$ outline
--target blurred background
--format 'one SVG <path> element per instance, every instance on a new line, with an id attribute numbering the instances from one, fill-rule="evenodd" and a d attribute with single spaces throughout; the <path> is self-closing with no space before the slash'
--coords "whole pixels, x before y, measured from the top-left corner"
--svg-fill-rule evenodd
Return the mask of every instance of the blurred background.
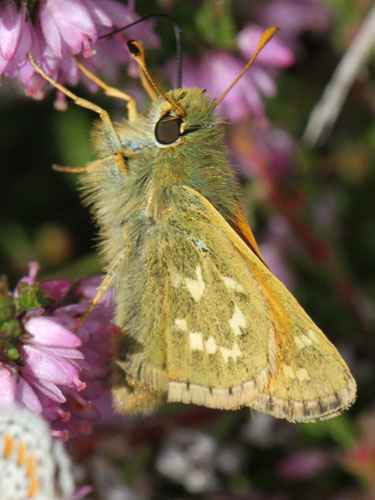
<path id="1" fill-rule="evenodd" d="M 364 29 L 375 8 L 370 0 L 322 0 L 218 1 L 136 0 L 135 9 L 140 16 L 159 11 L 173 15 L 182 30 L 184 58 L 183 85 L 205 87 L 216 99 L 235 77 L 251 55 L 260 28 L 275 24 L 281 28 L 274 42 L 226 99 L 221 110 L 230 119 L 226 127 L 232 162 L 241 184 L 243 204 L 263 253 L 273 272 L 285 283 L 346 359 L 358 384 L 358 399 L 352 408 L 336 419 L 311 424 L 292 424 L 244 409 L 236 412 L 214 411 L 192 406 L 168 405 L 153 417 L 102 421 L 91 435 L 70 440 L 69 448 L 76 460 L 78 481 L 95 484 L 92 499 L 214 499 L 285 500 L 300 499 L 367 500 L 375 498 L 374 331 L 374 127 L 375 93 L 374 29 Z M 3 78 L 0 93 L 0 132 L 2 179 L 0 185 L 0 271 L 8 275 L 12 287 L 27 270 L 29 260 L 41 263 L 40 279 L 65 277 L 72 280 L 100 273 L 100 264 L 94 248 L 95 232 L 88 210 L 80 204 L 76 176 L 52 172 L 51 164 L 82 166 L 92 159 L 89 135 L 93 114 L 70 104 L 65 112 L 54 109 L 54 90 L 39 102 L 25 96 L 20 84 Z M 172 28 L 164 18 L 154 23 L 155 39 L 146 53 L 150 71 L 166 90 L 174 86 L 175 42 Z M 113 72 L 113 85 L 135 96 L 142 109 L 148 104 L 133 68 L 126 66 Z M 116 121 L 122 118 L 126 106 L 97 92 L 94 96 L 83 85 L 74 91 L 106 108 Z M 345 59 L 353 78 L 335 73 Z M 361 51 L 356 44 L 360 32 L 372 51 Z M 327 86 L 333 94 L 321 102 Z"/>

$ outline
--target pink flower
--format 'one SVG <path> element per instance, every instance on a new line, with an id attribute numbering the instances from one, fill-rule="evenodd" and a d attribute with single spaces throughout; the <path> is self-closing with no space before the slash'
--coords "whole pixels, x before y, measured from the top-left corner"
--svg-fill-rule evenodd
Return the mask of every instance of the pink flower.
<path id="1" fill-rule="evenodd" d="M 158 45 L 158 39 L 152 30 L 152 22 L 142 23 L 112 37 L 99 40 L 99 36 L 129 24 L 139 18 L 134 9 L 134 2 L 130 0 L 127 6 L 112 0 L 46 0 L 39 3 L 23 3 L 19 11 L 14 0 L 4 0 L 0 13 L 0 76 L 3 72 L 7 77 L 17 79 L 26 86 L 26 94 L 35 98 L 42 98 L 46 82 L 35 71 L 27 55 L 32 54 L 37 62 L 50 76 L 64 85 L 76 85 L 80 79 L 92 90 L 96 90 L 96 86 L 80 73 L 73 56 L 83 56 L 83 62 L 95 72 L 102 70 L 106 78 L 114 79 L 117 75 L 118 67 L 131 61 L 126 45 L 127 38 L 141 38 L 145 45 Z M 65 106 L 65 97 L 58 93 L 56 104 L 60 109 Z"/>
<path id="2" fill-rule="evenodd" d="M 289 266 L 286 259 L 286 255 L 284 255 L 283 250 L 275 241 L 264 241 L 259 245 L 260 249 L 265 261 L 272 272 L 289 290 L 293 290 L 295 283 L 295 277 L 293 272 Z"/>
<path id="3" fill-rule="evenodd" d="M 293 47 L 294 51 L 298 45 L 298 37 L 303 31 L 310 30 L 320 33 L 325 31 L 329 28 L 331 21 L 329 12 L 325 4 L 319 0 L 271 0 L 271 1 L 260 3 L 256 15 L 257 21 L 263 25 L 277 25 L 280 29 L 279 36 L 288 43 L 289 47 Z"/>
<path id="4" fill-rule="evenodd" d="M 257 56 L 255 64 L 276 67 L 288 67 L 294 63 L 294 57 L 291 51 L 280 39 L 277 33 L 261 51 Z M 247 26 L 238 33 L 237 40 L 239 48 L 243 56 L 247 59 L 251 58 L 255 51 L 264 29 L 260 26 L 253 24 Z"/>
<path id="5" fill-rule="evenodd" d="M 276 94 L 275 73 L 275 68 L 291 65 L 294 60 L 292 52 L 275 37 L 269 43 L 271 47 L 266 46 L 257 58 L 252 66 L 241 78 L 225 97 L 218 107 L 231 121 L 240 121 L 250 116 L 262 117 L 264 113 L 264 107 L 263 96 L 271 97 Z M 239 49 L 244 57 L 234 55 L 228 51 L 212 51 L 207 54 L 197 63 L 189 58 L 184 58 L 184 67 L 183 86 L 205 88 L 215 98 L 219 98 L 227 89 L 244 68 L 249 58 L 253 55 L 263 30 L 259 26 L 252 25 L 247 27 L 238 34 Z M 167 66 L 166 71 L 171 78 L 175 71 L 172 63 Z M 273 68 L 273 74 L 268 70 Z"/>
<path id="6" fill-rule="evenodd" d="M 229 141 L 234 158 L 234 162 L 239 168 L 240 174 L 245 177 L 258 178 L 264 175 L 264 169 L 267 168 L 272 176 L 280 180 L 287 178 L 294 172 L 294 168 L 296 147 L 296 142 L 290 134 L 281 128 L 273 127 L 265 121 L 258 120 L 256 123 L 245 123 L 229 131 Z"/>
<path id="7" fill-rule="evenodd" d="M 100 399 L 101 404 L 104 395 L 110 404 L 110 393 L 105 378 L 108 373 L 111 337 L 117 330 L 111 323 L 113 305 L 109 303 L 101 303 L 96 306 L 81 329 L 80 320 L 90 302 L 78 302 L 93 293 L 92 288 L 93 280 L 88 280 L 88 292 L 84 280 L 79 284 L 78 288 L 72 287 L 67 280 L 53 280 L 38 284 L 36 280 L 38 265 L 34 263 L 30 267 L 29 276 L 21 279 L 14 294 L 9 293 L 4 284 L 0 289 L 0 297 L 8 303 L 7 313 L 0 314 L 0 381 L 1 401 L 7 402 L 18 401 L 51 422 L 54 435 L 66 438 L 81 432 L 90 432 L 90 422 L 99 417 L 100 413 L 95 406 L 95 399 Z M 77 301 L 69 305 L 62 305 L 68 294 Z"/>
<path id="8" fill-rule="evenodd" d="M 90 42 L 96 42 L 97 34 L 94 22 L 89 12 L 81 2 L 80 0 L 48 0 L 42 4 L 40 10 L 40 24 L 47 46 L 55 57 L 61 59 L 63 56 L 64 45 L 73 54 L 80 53 L 83 47 L 83 52 L 86 57 L 92 55 L 92 51 L 90 46 Z"/>
<path id="9" fill-rule="evenodd" d="M 15 397 L 14 397 L 16 390 L 16 378 L 13 374 L 11 370 L 4 367 L 3 368 L 0 362 L 0 399 L 2 406 L 6 406 L 14 401 Z"/>
<path id="10" fill-rule="evenodd" d="M 225 51 L 212 51 L 205 56 L 199 63 L 194 62 L 190 57 L 184 57 L 183 86 L 205 88 L 210 95 L 214 98 L 219 98 L 238 75 L 246 64 L 242 59 Z M 258 116 L 263 114 L 264 108 L 260 89 L 255 82 L 254 77 L 249 71 L 243 76 L 232 90 L 227 95 L 218 108 L 233 121 L 239 121 L 247 117 L 250 113 Z M 263 74 L 259 75 L 259 81 L 263 78 L 262 86 L 265 93 L 271 95 L 276 91 L 272 80 Z M 166 67 L 167 74 L 174 79 L 175 71 L 173 63 Z"/>
<path id="11" fill-rule="evenodd" d="M 317 474 L 328 466 L 332 461 L 332 457 L 327 452 L 317 449 L 315 450 L 307 450 L 294 453 L 282 460 L 278 467 L 279 475 L 288 480 L 300 480 L 315 476 Z"/>
<path id="12" fill-rule="evenodd" d="M 22 29 L 25 21 L 26 8 L 23 4 L 19 12 L 13 0 L 4 3 L 0 9 L 0 54 L 5 61 L 8 61 L 12 59 L 18 47 L 22 33 Z"/>

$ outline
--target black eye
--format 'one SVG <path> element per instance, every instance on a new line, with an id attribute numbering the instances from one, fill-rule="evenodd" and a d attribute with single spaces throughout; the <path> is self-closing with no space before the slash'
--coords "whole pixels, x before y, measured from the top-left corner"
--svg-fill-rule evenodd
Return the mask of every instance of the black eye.
<path id="1" fill-rule="evenodd" d="M 155 136 L 157 141 L 161 144 L 171 144 L 177 140 L 180 137 L 181 133 L 180 129 L 182 121 L 181 118 L 175 118 L 167 115 L 161 118 L 157 123 L 155 127 Z"/>

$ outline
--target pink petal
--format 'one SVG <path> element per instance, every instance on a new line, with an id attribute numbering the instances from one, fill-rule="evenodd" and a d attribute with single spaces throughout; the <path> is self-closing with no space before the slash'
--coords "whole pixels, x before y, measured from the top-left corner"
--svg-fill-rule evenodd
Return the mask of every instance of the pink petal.
<path id="1" fill-rule="evenodd" d="M 8 61 L 4 59 L 1 55 L 0 53 L 0 75 L 4 72 L 8 64 Z"/>
<path id="2" fill-rule="evenodd" d="M 329 454 L 325 451 L 317 449 L 310 449 L 292 454 L 282 460 L 278 467 L 278 471 L 279 475 L 288 480 L 299 480 L 311 477 L 317 474 L 329 464 L 332 459 Z"/>
<path id="3" fill-rule="evenodd" d="M 130 5 L 126 6 L 116 1 L 110 0 L 102 0 L 100 3 L 102 8 L 113 21 L 117 26 L 122 26 L 130 23 L 136 20 L 138 16 L 134 11 L 134 6 Z"/>
<path id="4" fill-rule="evenodd" d="M 93 379 L 97 377 L 103 377 L 108 374 L 108 366 L 102 362 L 99 363 L 101 364 L 94 365 L 85 360 L 81 360 L 83 361 L 80 361 L 80 366 L 84 372 L 85 374 L 85 378 L 89 379 Z"/>
<path id="5" fill-rule="evenodd" d="M 79 370 L 71 363 L 62 358 L 48 354 L 30 345 L 25 345 L 21 347 L 22 357 L 26 365 L 22 369 L 22 373 L 26 375 L 28 374 L 39 379 L 41 379 L 61 385 L 66 385 L 70 386 L 79 380 Z"/>
<path id="6" fill-rule="evenodd" d="M 259 53 L 256 59 L 256 63 L 265 65 L 281 67 L 290 66 L 294 61 L 294 56 L 291 50 L 284 44 L 280 40 L 276 34 Z M 256 25 L 251 25 L 246 27 L 238 34 L 237 39 L 239 47 L 242 53 L 246 58 L 250 59 L 256 50 L 258 43 L 263 32 L 263 28 Z"/>
<path id="7" fill-rule="evenodd" d="M 48 347 L 44 346 L 39 348 L 41 350 L 47 353 L 49 353 L 55 356 L 59 356 L 70 359 L 79 359 L 81 360 L 85 358 L 84 354 L 80 351 L 81 350 L 56 347 Z"/>
<path id="8" fill-rule="evenodd" d="M 26 7 L 22 7 L 19 12 L 13 1 L 7 1 L 0 10 L 0 50 L 4 59 L 8 61 L 13 57 L 18 47 L 25 18 Z"/>
<path id="9" fill-rule="evenodd" d="M 6 75 L 12 78 L 16 75 L 20 68 L 29 62 L 30 62 L 27 56 L 27 54 L 31 52 L 33 39 L 32 32 L 32 28 L 31 24 L 26 22 L 24 25 L 21 38 L 16 52 L 13 58 L 9 63 L 7 68 Z M 39 264 L 35 262 L 29 263 L 29 275 L 21 279 L 20 282 L 25 282 L 31 285 L 34 285 L 36 281 L 36 277 L 39 269 Z"/>
<path id="10" fill-rule="evenodd" d="M 75 490 L 75 491 L 73 494 L 72 500 L 80 500 L 89 494 L 93 491 L 93 487 L 89 485 L 84 485 Z"/>
<path id="11" fill-rule="evenodd" d="M 30 285 L 34 285 L 36 281 L 37 274 L 40 268 L 40 265 L 36 262 L 31 262 L 29 265 L 29 272 L 27 276 L 21 278 L 18 283 L 16 287 L 16 296 L 18 296 L 17 293 L 17 288 L 20 283 L 26 283 Z"/>
<path id="12" fill-rule="evenodd" d="M 18 382 L 17 387 L 17 399 L 30 409 L 39 414 L 42 412 L 43 408 L 38 397 L 30 385 L 26 382 L 24 378 L 21 377 Z"/>
<path id="13" fill-rule="evenodd" d="M 60 58 L 62 57 L 62 42 L 59 30 L 55 23 L 53 18 L 50 12 L 49 13 L 48 5 L 43 2 L 40 10 L 39 17 L 41 29 L 47 44 L 52 50 L 55 57 Z"/>
<path id="14" fill-rule="evenodd" d="M 56 402 L 61 403 L 65 403 L 66 399 L 63 394 L 61 390 L 53 383 L 49 382 L 45 380 L 41 380 L 30 376 L 28 380 L 29 380 L 33 387 L 40 391 L 43 395 Z"/>
<path id="15" fill-rule="evenodd" d="M 27 86 L 35 82 L 35 71 L 28 57 L 28 53 L 32 53 L 37 62 L 41 63 L 41 57 L 40 42 L 43 37 L 40 31 L 36 30 L 30 22 L 25 22 L 22 33 L 22 36 L 14 58 L 10 61 L 5 73 L 9 78 L 16 78 Z M 31 284 L 35 283 L 40 264 L 33 262 L 29 266 L 29 275 L 21 280 Z M 44 85 L 45 81 L 41 83 Z"/>
<path id="16" fill-rule="evenodd" d="M 262 243 L 259 247 L 266 262 L 268 266 L 276 277 L 278 277 L 289 290 L 293 289 L 295 281 L 293 273 L 289 267 L 279 247 L 273 242 L 271 243 Z"/>
<path id="17" fill-rule="evenodd" d="M 82 343 L 79 337 L 53 319 L 48 317 L 36 317 L 38 318 L 33 318 L 26 322 L 25 327 L 28 333 L 33 335 L 32 343 L 38 344 L 46 346 L 65 347 L 72 348 L 79 347 Z"/>
<path id="18" fill-rule="evenodd" d="M 57 27 L 62 38 L 74 53 L 80 52 L 83 39 L 83 35 L 88 35 L 91 39 L 96 39 L 96 30 L 95 25 L 87 9 L 77 0 L 49 0 L 46 5 L 46 6 L 54 22 Z"/>
<path id="19" fill-rule="evenodd" d="M 14 401 L 16 397 L 16 377 L 12 374 L 10 369 L 4 365 L 0 364 L 0 405 L 6 406 Z"/>
<path id="20" fill-rule="evenodd" d="M 246 106 L 242 106 L 246 109 L 246 107 L 250 110 L 252 114 L 258 117 L 262 116 L 264 113 L 264 106 L 262 98 L 260 93 L 252 81 L 252 83 L 248 85 L 247 91 L 243 93 L 244 101 L 242 101 L 248 105 Z M 243 119 L 246 115 L 243 115 L 242 118 Z M 247 116 L 250 114 L 247 112 Z"/>
<path id="21" fill-rule="evenodd" d="M 282 36 L 292 41 L 297 39 L 301 32 L 308 30 L 312 30 L 317 33 L 326 31 L 330 28 L 332 21 L 332 15 L 328 9 L 328 3 L 312 0 L 275 0 L 268 2 L 259 2 L 256 17 L 266 26 L 275 25 L 279 26 Z"/>
<path id="22" fill-rule="evenodd" d="M 264 95 L 269 96 L 275 96 L 277 89 L 276 85 L 274 81 L 267 72 L 261 66 L 256 65 L 249 71 L 252 71 L 251 75 L 254 82 Z"/>
<path id="23" fill-rule="evenodd" d="M 56 301 L 61 301 L 69 291 L 71 285 L 69 281 L 65 279 L 52 279 L 50 280 L 44 281 L 41 285 L 42 290 L 47 294 L 48 298 L 52 299 Z"/>
<path id="24" fill-rule="evenodd" d="M 99 3 L 94 0 L 82 0 L 87 9 L 90 13 L 92 18 L 96 24 L 102 25 L 108 27 L 114 26 L 112 20 Z"/>

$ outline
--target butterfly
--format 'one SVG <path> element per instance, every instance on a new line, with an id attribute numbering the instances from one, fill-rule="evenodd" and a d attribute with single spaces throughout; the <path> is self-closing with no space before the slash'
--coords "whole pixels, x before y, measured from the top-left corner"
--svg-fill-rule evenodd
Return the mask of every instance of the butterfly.
<path id="1" fill-rule="evenodd" d="M 85 205 L 89 205 L 99 228 L 99 247 L 107 274 L 101 290 L 113 283 L 117 291 L 116 322 L 121 330 L 114 343 L 112 367 L 114 406 L 122 413 L 152 412 L 162 401 L 189 403 L 233 411 L 244 406 L 295 422 L 309 422 L 336 416 L 353 403 L 356 392 L 356 384 L 348 368 L 336 349 L 284 286 L 270 271 L 262 256 L 240 205 L 238 189 L 229 164 L 221 118 L 215 111 L 226 92 L 217 102 L 201 88 L 179 88 L 164 94 L 153 80 L 147 68 L 141 43 L 132 41 L 127 43 L 131 53 L 157 94 L 145 114 L 138 114 L 134 99 L 96 79 L 108 94 L 128 101 L 128 118 L 120 123 L 112 123 L 106 111 L 80 98 L 51 79 L 34 63 L 37 70 L 55 86 L 79 104 L 98 113 L 101 119 L 95 123 L 91 137 L 99 159 L 80 169 L 57 168 L 80 173 Z M 257 50 L 240 77 L 275 31 L 273 27 L 264 33 Z M 79 62 L 80 69 L 89 77 L 93 75 Z"/>

